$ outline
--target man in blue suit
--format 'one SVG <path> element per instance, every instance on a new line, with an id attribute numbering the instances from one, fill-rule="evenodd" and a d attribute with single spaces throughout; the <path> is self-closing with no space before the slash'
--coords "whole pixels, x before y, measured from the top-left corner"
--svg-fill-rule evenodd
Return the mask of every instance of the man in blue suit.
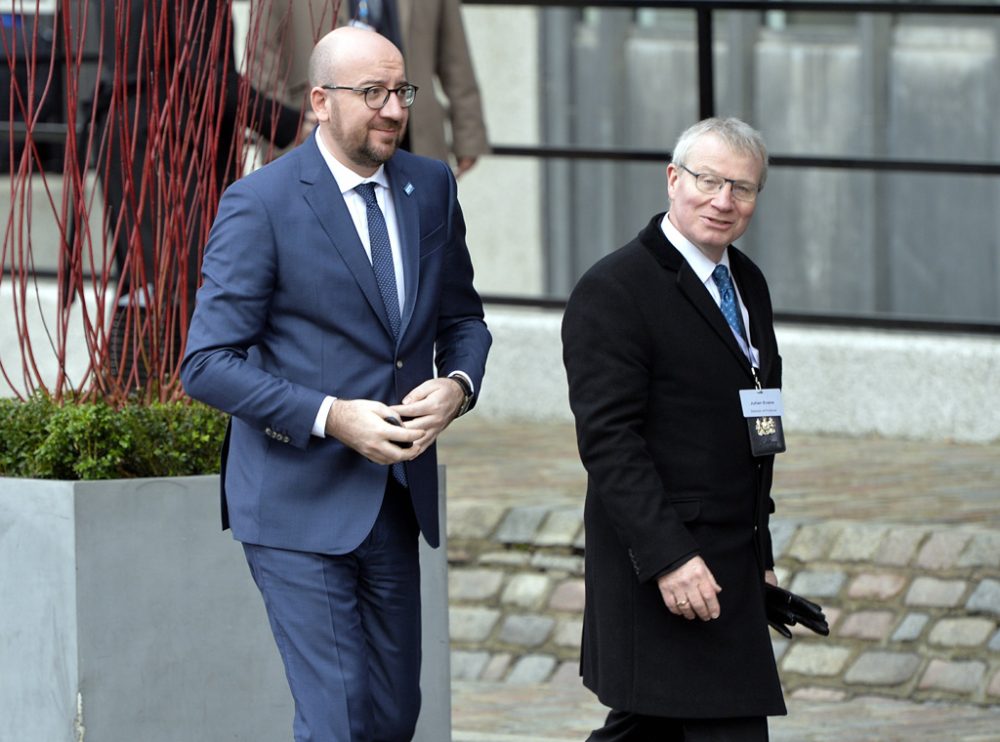
<path id="1" fill-rule="evenodd" d="M 311 105 L 318 122 L 315 136 L 287 155 L 235 183 L 224 195 L 208 243 L 181 376 L 187 393 L 233 415 L 223 457 L 223 514 L 244 549 L 254 578 L 261 592 L 295 700 L 295 740 L 410 740 L 419 710 L 420 634 L 418 528 L 431 546 L 439 545 L 435 440 L 444 427 L 475 404 L 491 340 L 476 290 L 454 178 L 446 164 L 397 150 L 417 91 L 407 80 L 401 54 L 387 39 L 370 31 L 347 27 L 333 31 L 318 42 L 311 58 Z"/>

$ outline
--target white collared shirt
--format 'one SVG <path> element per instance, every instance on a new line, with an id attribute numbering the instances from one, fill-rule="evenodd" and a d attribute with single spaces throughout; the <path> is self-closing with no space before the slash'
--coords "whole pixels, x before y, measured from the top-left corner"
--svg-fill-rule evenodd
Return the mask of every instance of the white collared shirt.
<path id="1" fill-rule="evenodd" d="M 364 178 L 337 160 L 324 144 L 317 126 L 315 135 L 319 150 L 340 188 L 358 235 L 371 263 L 371 251 L 367 215 L 367 209 L 364 199 L 355 189 L 359 184 L 371 182 L 376 184 L 376 198 L 384 216 L 391 246 L 400 312 L 401 316 L 405 298 L 405 286 L 401 242 L 392 193 L 382 164 L 371 177 Z"/>
<path id="2" fill-rule="evenodd" d="M 661 230 L 669 241 L 681 254 L 710 294 L 717 305 L 721 306 L 721 296 L 712 275 L 717 264 L 680 233 L 665 214 L 661 222 Z M 747 342 L 734 331 L 733 334 L 744 353 L 750 358 L 753 366 L 759 368 L 759 350 Z M 750 327 L 748 310 L 742 299 L 738 286 L 734 277 L 733 282 L 737 301 L 748 336 Z M 723 254 L 719 264 L 724 265 L 732 274 L 727 247 Z"/>

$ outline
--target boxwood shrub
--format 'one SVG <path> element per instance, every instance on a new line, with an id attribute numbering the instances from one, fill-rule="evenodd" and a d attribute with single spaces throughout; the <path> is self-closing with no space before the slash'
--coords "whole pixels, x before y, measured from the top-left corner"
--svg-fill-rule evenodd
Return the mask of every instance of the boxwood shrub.
<path id="1" fill-rule="evenodd" d="M 118 409 L 102 401 L 89 402 L 71 401 L 58 404 L 45 395 L 37 394 L 25 400 L 0 399 L 0 476 L 68 480 L 92 480 L 122 478 L 182 476 L 219 473 L 219 452 L 227 422 L 227 416 L 203 404 L 187 400 L 163 403 L 130 403 Z"/>

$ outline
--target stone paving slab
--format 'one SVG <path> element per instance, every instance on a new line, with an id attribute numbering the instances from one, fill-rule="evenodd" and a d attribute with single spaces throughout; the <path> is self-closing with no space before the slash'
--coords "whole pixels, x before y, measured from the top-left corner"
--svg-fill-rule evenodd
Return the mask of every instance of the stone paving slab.
<path id="1" fill-rule="evenodd" d="M 771 742 L 998 742 L 1000 738 L 1000 707 L 980 707 L 938 704 L 918 704 L 878 697 L 860 697 L 848 701 L 786 700 L 790 715 L 770 719 Z M 591 729 L 601 724 L 606 711 L 581 684 L 518 684 L 460 681 L 452 685 L 453 742 L 562 742 L 568 740 L 585 740 Z"/>

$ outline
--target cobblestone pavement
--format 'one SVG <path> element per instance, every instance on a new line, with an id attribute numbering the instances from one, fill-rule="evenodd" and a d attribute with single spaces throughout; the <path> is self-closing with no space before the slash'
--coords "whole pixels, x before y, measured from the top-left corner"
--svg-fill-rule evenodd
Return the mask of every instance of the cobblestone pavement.
<path id="1" fill-rule="evenodd" d="M 779 518 L 804 523 L 834 520 L 902 524 L 943 523 L 1000 528 L 1000 445 L 965 445 L 870 438 L 858 439 L 790 433 L 787 452 L 777 458 L 774 494 Z M 449 505 L 460 511 L 471 503 L 502 509 L 540 505 L 551 507 L 582 506 L 586 478 L 577 456 L 571 423 L 511 424 L 476 418 L 474 414 L 460 421 L 441 438 L 440 459 L 447 467 Z M 1000 742 L 1000 706 L 921 703 L 865 696 L 836 701 L 822 698 L 788 698 L 789 716 L 771 720 L 771 739 L 775 742 L 894 742 Z M 453 684 L 453 738 L 455 742 L 539 742 L 585 739 L 590 729 L 599 724 L 605 711 L 569 672 L 544 684 L 455 680 Z"/>
<path id="2" fill-rule="evenodd" d="M 789 716 L 769 719 L 771 742 L 997 742 L 1000 738 L 1000 709 L 940 704 L 920 704 L 875 697 L 862 697 L 843 702 L 787 700 Z M 512 685 L 479 681 L 461 681 L 453 684 L 453 742 L 550 742 L 574 740 L 582 742 L 593 728 L 600 725 L 607 711 L 580 685 Z"/>

